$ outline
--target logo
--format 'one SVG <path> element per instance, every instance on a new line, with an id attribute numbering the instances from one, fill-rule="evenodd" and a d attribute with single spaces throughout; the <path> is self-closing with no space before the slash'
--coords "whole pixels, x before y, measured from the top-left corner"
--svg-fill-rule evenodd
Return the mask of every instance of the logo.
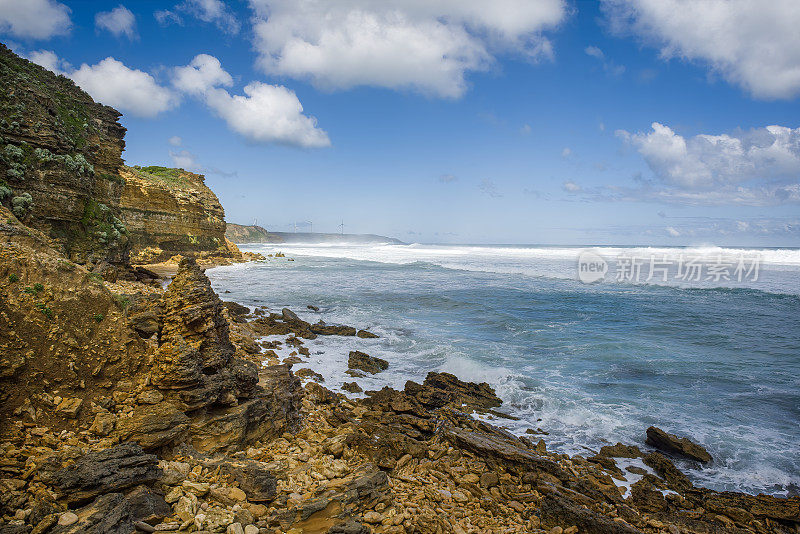
<path id="1" fill-rule="evenodd" d="M 590 251 L 584 251 L 579 255 L 578 262 L 578 277 L 581 282 L 588 284 L 603 280 L 608 271 L 608 264 L 602 256 Z"/>

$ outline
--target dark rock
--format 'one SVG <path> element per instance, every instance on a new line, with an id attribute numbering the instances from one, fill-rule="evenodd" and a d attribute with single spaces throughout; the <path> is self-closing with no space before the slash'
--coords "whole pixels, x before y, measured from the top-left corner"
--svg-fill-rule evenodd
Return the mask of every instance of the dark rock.
<path id="1" fill-rule="evenodd" d="M 343 383 L 341 389 L 348 392 L 353 393 L 359 393 L 363 392 L 363 390 L 355 381 L 353 382 L 347 382 Z"/>
<path id="2" fill-rule="evenodd" d="M 453 375 L 448 373 L 441 373 L 429 372 L 422 385 L 409 381 L 405 384 L 405 392 L 414 397 L 431 410 L 448 406 L 460 409 L 467 407 L 472 409 L 485 410 L 501 406 L 502 402 L 496 395 L 493 389 L 486 383 L 463 382 Z"/>
<path id="3" fill-rule="evenodd" d="M 314 305 L 307 305 L 307 309 L 311 310 L 315 312 L 319 312 L 319 307 L 318 307 Z"/>
<path id="4" fill-rule="evenodd" d="M 189 428 L 189 418 L 169 402 L 161 402 L 153 405 L 140 405 L 135 407 L 131 417 L 122 417 L 117 420 L 117 430 L 122 440 L 128 440 L 136 442 L 145 450 L 151 450 L 171 443 L 185 436 Z"/>
<path id="5" fill-rule="evenodd" d="M 674 434 L 670 434 L 656 427 L 652 426 L 646 430 L 647 437 L 645 442 L 651 446 L 666 452 L 678 455 L 704 463 L 708 463 L 712 461 L 712 456 L 701 446 L 694 443 L 687 438 L 680 438 Z"/>
<path id="6" fill-rule="evenodd" d="M 301 378 L 307 378 L 315 381 L 320 383 L 324 382 L 324 378 L 321 374 L 317 373 L 312 370 L 308 368 L 302 368 L 294 372 L 295 375 Z"/>
<path id="7" fill-rule="evenodd" d="M 521 474 L 533 469 L 547 472 L 558 477 L 562 475 L 562 469 L 557 463 L 530 450 L 513 435 L 503 430 L 481 422 L 479 428 L 473 429 L 451 427 L 444 430 L 444 437 L 455 446 L 471 451 L 483 458 L 491 458 L 503 464 L 509 469 Z"/>
<path id="8" fill-rule="evenodd" d="M 386 370 L 389 366 L 388 361 L 376 357 L 372 357 L 365 353 L 358 351 L 352 351 L 349 353 L 348 364 L 348 368 L 361 370 L 373 374 Z"/>
<path id="9" fill-rule="evenodd" d="M 339 325 L 326 325 L 318 323 L 310 325 L 311 332 L 318 335 L 328 335 L 351 336 L 355 336 L 358 331 L 354 328 L 349 326 Z"/>
<path id="10" fill-rule="evenodd" d="M 54 454 L 47 458 L 39 470 L 39 476 L 46 484 L 56 487 L 59 497 L 71 504 L 79 504 L 87 502 L 101 494 L 115 492 L 134 486 L 156 481 L 162 476 L 156 456 L 145 453 L 139 445 L 132 443 L 124 443 L 105 450 L 83 454 L 72 464 L 66 467 L 62 467 L 68 452 Z"/>
<path id="11" fill-rule="evenodd" d="M 663 455 L 657 452 L 654 452 L 643 456 L 643 462 L 654 470 L 659 476 L 665 480 L 670 489 L 681 492 L 692 487 L 692 485 L 688 478 L 681 471 L 677 469 L 671 461 Z"/>
<path id="12" fill-rule="evenodd" d="M 273 500 L 277 492 L 277 481 L 274 475 L 259 462 L 247 460 L 247 461 L 226 460 L 220 464 L 222 472 L 228 475 L 238 483 L 240 489 L 245 492 L 249 502 L 267 502 Z"/>
<path id="13" fill-rule="evenodd" d="M 122 493 L 108 493 L 98 497 L 91 503 L 75 511 L 79 518 L 77 522 L 68 526 L 62 526 L 58 525 L 50 531 L 54 534 L 130 534 L 134 532 L 135 528 L 134 524 L 136 520 L 132 515 L 130 504 Z"/>
<path id="14" fill-rule="evenodd" d="M 379 336 L 370 332 L 366 330 L 358 330 L 356 334 L 358 336 L 357 337 L 366 339 L 369 338 L 378 338 Z"/>
<path id="15" fill-rule="evenodd" d="M 371 534 L 372 530 L 370 527 L 362 523 L 351 519 L 346 522 L 335 525 L 328 530 L 328 534 Z"/>
<path id="16" fill-rule="evenodd" d="M 589 532 L 595 534 L 642 534 L 641 531 L 629 525 L 616 522 L 602 515 L 595 512 L 584 506 L 573 501 L 562 495 L 553 492 L 544 496 L 541 503 L 540 513 L 542 524 L 548 527 L 563 525 L 573 525 L 578 527 L 578 532 Z"/>
<path id="17" fill-rule="evenodd" d="M 250 312 L 250 308 L 235 302 L 231 301 L 223 301 L 223 305 L 229 312 L 233 316 L 239 316 L 248 315 Z"/>
<path id="18" fill-rule="evenodd" d="M 161 494 L 155 492 L 146 486 L 141 485 L 129 492 L 126 496 L 132 517 L 150 524 L 157 524 L 172 513 L 172 509 L 166 502 Z"/>
<path id="19" fill-rule="evenodd" d="M 284 321 L 293 323 L 304 322 L 294 312 L 287 308 L 283 308 L 281 311 L 281 314 L 284 320 Z"/>

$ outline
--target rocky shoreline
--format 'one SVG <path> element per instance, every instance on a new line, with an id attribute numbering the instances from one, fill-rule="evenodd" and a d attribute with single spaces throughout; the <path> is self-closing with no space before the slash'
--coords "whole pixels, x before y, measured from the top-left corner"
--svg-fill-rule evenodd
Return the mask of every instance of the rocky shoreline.
<path id="1" fill-rule="evenodd" d="M 472 416 L 501 409 L 502 402 L 487 384 L 466 383 L 447 373 L 430 373 L 422 384 L 408 382 L 402 391 L 385 388 L 354 400 L 317 382 L 323 377 L 303 371 L 302 364 L 310 354 L 303 341 L 325 335 L 368 337 L 375 334 L 349 326 L 305 322 L 287 308 L 278 313 L 221 302 L 195 260 L 185 259 L 167 289 L 130 281 L 131 303 L 100 321 L 121 343 L 100 350 L 99 370 L 78 358 L 63 371 L 49 373 L 31 353 L 16 370 L 3 359 L 2 492 L 0 499 L 0 533 L 144 532 L 309 533 L 493 532 L 604 533 L 799 532 L 800 500 L 715 491 L 694 487 L 665 454 L 619 443 L 585 458 L 549 452 L 545 441 L 518 437 Z M 359 375 L 385 370 L 385 361 L 354 350 L 350 359 L 356 388 Z M 11 284 L 8 261 L 0 261 L 3 296 L 34 282 L 31 270 Z M 648 437 L 701 452 L 657 429 L 648 432 Z M 275 349 L 279 343 L 293 349 L 281 362 Z M 38 282 L 55 293 L 56 280 Z"/>

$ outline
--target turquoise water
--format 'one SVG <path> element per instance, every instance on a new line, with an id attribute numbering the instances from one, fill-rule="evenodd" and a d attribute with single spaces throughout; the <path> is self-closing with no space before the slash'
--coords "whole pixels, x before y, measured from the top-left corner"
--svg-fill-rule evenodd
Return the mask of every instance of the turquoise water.
<path id="1" fill-rule="evenodd" d="M 764 251 L 758 281 L 655 285 L 610 281 L 589 285 L 577 281 L 575 249 L 532 247 L 358 246 L 242 246 L 264 252 L 282 250 L 296 261 L 277 260 L 211 269 L 208 273 L 222 298 L 277 309 L 287 305 L 308 320 L 342 323 L 368 329 L 382 336 L 376 340 L 322 337 L 307 344 L 313 354 L 308 365 L 326 377 L 326 386 L 335 389 L 351 378 L 344 374 L 348 351 L 358 349 L 390 361 L 388 372 L 358 381 L 367 390 L 389 385 L 402 388 L 407 379 L 421 380 L 430 370 L 447 370 L 466 380 L 486 381 L 496 388 L 506 411 L 522 419 L 518 421 L 494 420 L 515 432 L 542 428 L 549 448 L 564 452 L 588 454 L 602 445 L 619 441 L 642 445 L 646 427 L 656 425 L 704 444 L 716 460 L 707 468 L 681 464 L 696 483 L 712 488 L 777 494 L 796 493 L 800 480 L 800 252 L 791 250 Z M 320 315 L 306 310 L 307 303 L 321 307 Z M 598 249 L 609 258 L 619 249 Z"/>

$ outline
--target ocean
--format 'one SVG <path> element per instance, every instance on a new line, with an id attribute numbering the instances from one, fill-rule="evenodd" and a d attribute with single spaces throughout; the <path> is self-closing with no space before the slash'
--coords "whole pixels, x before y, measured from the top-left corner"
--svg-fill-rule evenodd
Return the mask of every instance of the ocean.
<path id="1" fill-rule="evenodd" d="M 357 349 L 388 360 L 390 367 L 384 373 L 356 380 L 365 390 L 391 386 L 402 390 L 406 380 L 422 381 L 429 371 L 448 371 L 464 380 L 488 382 L 505 402 L 500 410 L 519 418 L 490 420 L 522 436 L 528 429 L 541 429 L 549 450 L 588 456 L 605 444 L 623 443 L 643 446 L 646 428 L 652 424 L 705 445 L 715 460 L 707 468 L 676 461 L 696 484 L 714 489 L 785 495 L 800 492 L 800 249 L 653 248 L 417 245 L 242 245 L 240 249 L 267 254 L 280 251 L 291 257 L 208 269 L 207 273 L 223 299 L 277 311 L 286 306 L 311 323 L 320 319 L 367 329 L 381 336 L 377 339 L 325 336 L 305 343 L 312 353 L 306 366 L 324 375 L 326 386 L 335 390 L 352 378 L 345 374 L 348 352 Z M 306 309 L 307 305 L 319 306 L 319 313 Z"/>

